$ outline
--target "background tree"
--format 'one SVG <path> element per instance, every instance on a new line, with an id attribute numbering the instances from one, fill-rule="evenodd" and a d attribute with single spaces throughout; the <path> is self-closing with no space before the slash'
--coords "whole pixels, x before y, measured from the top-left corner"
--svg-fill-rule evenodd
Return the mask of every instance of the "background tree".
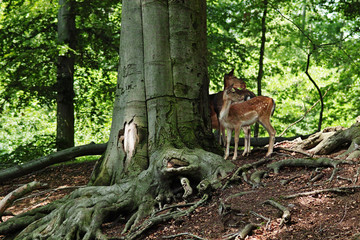
<path id="1" fill-rule="evenodd" d="M 58 150 L 69 148 L 74 146 L 74 92 L 73 88 L 74 80 L 75 55 L 76 47 L 75 11 L 75 1 L 69 0 L 59 0 L 58 27 L 58 40 L 64 50 L 60 52 L 58 59 L 57 72 L 57 81 L 56 85 L 57 93 L 57 124 L 56 145 Z"/>
<path id="2" fill-rule="evenodd" d="M 57 41 L 57 27 L 58 5 L 56 1 L 5 1 L 1 2 L 0 33 L 1 37 L 0 86 L 1 97 L 0 104 L 1 108 L 0 123 L 0 159 L 2 163 L 15 164 L 46 155 L 56 150 L 56 87 L 58 56 L 72 53 L 75 57 L 74 91 L 75 129 L 75 144 L 79 145 L 91 142 L 103 142 L 107 141 L 111 123 L 110 119 L 115 88 L 117 64 L 119 59 L 117 51 L 120 27 L 120 17 L 118 13 L 122 9 L 118 1 L 110 0 L 102 1 L 94 0 L 85 2 L 81 1 L 76 2 L 77 47 L 76 52 Z"/>

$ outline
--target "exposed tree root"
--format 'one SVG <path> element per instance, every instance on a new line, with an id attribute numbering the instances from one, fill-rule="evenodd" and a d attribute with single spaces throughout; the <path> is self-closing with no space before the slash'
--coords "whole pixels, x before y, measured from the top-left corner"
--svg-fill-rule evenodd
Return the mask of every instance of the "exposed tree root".
<path id="1" fill-rule="evenodd" d="M 249 235 L 252 231 L 253 230 L 257 228 L 258 226 L 257 224 L 249 223 L 242 229 L 238 232 L 230 234 L 225 235 L 223 239 L 224 240 L 229 240 L 234 238 L 239 239 L 245 239 L 245 237 Z"/>
<path id="2" fill-rule="evenodd" d="M 277 208 L 283 212 L 282 217 L 280 224 L 280 227 L 282 227 L 284 223 L 286 224 L 290 222 L 291 220 L 291 216 L 290 211 L 286 207 L 279 203 L 273 200 L 267 200 L 263 203 L 265 204 L 269 204 Z"/>
<path id="3" fill-rule="evenodd" d="M 360 123 L 358 122 L 354 124 L 349 128 L 345 129 L 340 127 L 332 128 L 327 128 L 322 131 L 311 136 L 306 140 L 298 147 L 305 149 L 311 148 L 309 151 L 314 154 L 321 155 L 329 154 L 339 147 L 345 144 L 350 144 L 350 146 L 346 152 L 340 157 L 344 157 L 344 155 L 349 155 L 347 159 L 351 159 L 358 156 L 358 147 L 360 143 Z"/>
<path id="4" fill-rule="evenodd" d="M 196 203 L 192 206 L 187 209 L 182 211 L 178 211 L 170 212 L 160 215 L 156 216 L 153 216 L 148 219 L 147 219 L 141 224 L 129 232 L 124 238 L 128 240 L 135 239 L 138 237 L 147 230 L 151 228 L 153 226 L 162 222 L 169 221 L 167 220 L 173 219 L 177 219 L 177 218 L 189 215 L 192 212 L 198 207 L 204 203 L 208 200 L 208 194 L 204 194 L 204 196 Z"/>
<path id="5" fill-rule="evenodd" d="M 329 192 L 336 193 L 341 193 L 339 194 L 346 193 L 351 193 L 355 191 L 356 190 L 360 189 L 360 186 L 351 186 L 349 187 L 341 187 L 337 188 L 323 189 L 306 192 L 293 194 L 291 195 L 284 196 L 281 198 L 288 199 L 295 198 L 301 196 L 306 196 L 313 195 L 321 193 Z"/>
<path id="6" fill-rule="evenodd" d="M 125 179 L 120 183 L 109 186 L 90 186 L 77 189 L 65 198 L 14 217 L 0 224 L 0 234 L 8 234 L 21 231 L 15 238 L 19 240 L 36 239 L 72 240 L 77 239 L 87 240 L 92 239 L 107 239 L 101 232 L 101 225 L 110 213 L 114 213 L 127 215 L 132 214 L 126 223 L 123 233 L 129 231 L 125 238 L 133 239 L 151 226 L 167 219 L 183 216 L 191 212 L 208 198 L 208 194 L 204 194 L 203 199 L 185 211 L 177 211 L 150 218 L 141 225 L 136 227 L 143 218 L 151 215 L 158 203 L 169 202 L 175 198 L 174 186 L 182 189 L 180 196 L 185 193 L 188 197 L 193 191 L 194 185 L 199 184 L 197 189 L 207 191 L 207 189 L 219 187 L 219 176 L 223 177 L 234 167 L 230 162 L 226 162 L 219 156 L 200 149 L 184 149 L 165 148 L 153 153 L 150 166 L 137 177 Z M 181 162 L 181 164 L 169 164 L 169 163 Z M 181 184 L 185 187 L 184 191 Z"/>
<path id="7" fill-rule="evenodd" d="M 255 172 L 251 174 L 250 179 L 250 183 L 252 184 L 253 188 L 259 187 L 260 183 L 261 185 L 261 180 L 263 177 L 267 175 L 267 171 L 261 170 L 257 171 L 255 171 Z"/>
<path id="8" fill-rule="evenodd" d="M 273 169 L 275 173 L 279 173 L 280 169 L 284 167 L 332 167 L 336 168 L 338 164 L 345 163 L 352 163 L 347 161 L 341 160 L 335 160 L 328 158 L 298 158 L 296 159 L 287 159 L 277 162 L 272 163 L 267 165 L 267 167 Z"/>
<path id="9" fill-rule="evenodd" d="M 5 196 L 0 202 L 0 222 L 1 220 L 2 222 L 1 217 L 6 209 L 17 199 L 35 190 L 36 189 L 43 188 L 47 186 L 46 184 L 43 184 L 39 182 L 33 181 L 33 182 L 26 184 L 16 189 L 10 193 Z"/>
<path id="10" fill-rule="evenodd" d="M 257 167 L 270 161 L 272 159 L 270 158 L 264 158 L 258 161 L 253 163 L 245 164 L 240 167 L 235 171 L 227 182 L 223 185 L 222 189 L 225 189 L 231 182 L 236 181 L 239 179 L 239 174 L 241 174 L 248 171 L 250 169 L 254 167 Z"/>

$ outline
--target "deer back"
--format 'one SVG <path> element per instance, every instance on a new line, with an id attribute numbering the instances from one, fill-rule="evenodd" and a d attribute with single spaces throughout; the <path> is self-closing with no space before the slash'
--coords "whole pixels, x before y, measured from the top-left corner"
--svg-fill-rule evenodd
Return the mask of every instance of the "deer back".
<path id="1" fill-rule="evenodd" d="M 240 103 L 235 103 L 231 104 L 228 114 L 227 118 L 227 122 L 237 127 L 245 126 L 253 124 L 259 120 L 266 119 L 270 119 L 271 114 L 272 115 L 275 108 L 275 103 L 273 99 L 269 97 L 263 96 L 259 96 L 251 99 L 247 101 Z"/>

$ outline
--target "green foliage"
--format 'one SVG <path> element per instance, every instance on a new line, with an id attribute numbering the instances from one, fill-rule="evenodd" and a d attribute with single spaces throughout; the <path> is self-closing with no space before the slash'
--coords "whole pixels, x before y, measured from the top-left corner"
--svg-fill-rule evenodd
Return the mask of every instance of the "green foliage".
<path id="1" fill-rule="evenodd" d="M 286 132 L 285 136 L 291 136 L 301 134 L 306 135 L 314 132 L 317 128 L 320 109 L 320 103 L 310 111 L 306 113 L 319 98 L 317 91 L 304 73 L 306 68 L 307 54 L 312 51 L 309 73 L 319 86 L 323 94 L 328 92 L 324 99 L 325 108 L 324 110 L 323 127 L 338 125 L 349 127 L 359 113 L 356 102 L 359 94 L 359 38 L 360 12 L 352 12 L 349 16 L 349 4 L 336 1 L 275 1 L 269 2 L 266 23 L 267 28 L 264 65 L 264 76 L 262 82 L 262 93 L 275 99 L 277 108 L 272 119 L 275 128 L 279 134 L 289 125 L 306 115 L 304 119 L 292 127 Z M 213 0 L 208 2 L 208 14 L 209 70 L 212 83 L 212 90 L 220 90 L 222 86 L 221 78 L 225 71 L 235 67 L 237 71 L 237 75 L 246 79 L 249 88 L 256 93 L 256 85 L 255 81 L 258 71 L 261 26 L 260 23 L 264 6 L 261 1 L 243 1 L 239 2 L 230 0 L 219 1 Z M 266 136 L 262 128 L 261 135 Z M 239 52 L 235 52 L 235 47 Z"/>
<path id="2" fill-rule="evenodd" d="M 12 108 L 7 108 L 8 104 L 5 106 L 3 113 L 0 118 L 0 165 L 17 164 L 25 162 L 41 156 L 43 156 L 54 151 L 55 143 L 54 145 L 55 137 L 55 124 L 56 117 L 54 111 L 46 107 L 42 108 L 39 106 L 39 102 L 34 101 L 31 104 L 24 108 L 16 111 Z"/>
<path id="3" fill-rule="evenodd" d="M 56 125 L 55 89 L 57 56 L 71 51 L 75 52 L 76 60 L 74 85 L 75 95 L 75 145 L 107 141 L 110 125 L 118 62 L 118 47 L 120 36 L 121 2 L 113 0 L 76 0 L 77 49 L 73 49 L 57 43 L 57 1 L 3 0 L 0 5 L 0 163 L 18 163 L 41 156 L 54 151 L 54 137 Z M 288 1 L 279 1 L 275 0 L 268 3 L 266 23 L 266 40 L 262 89 L 263 95 L 274 97 L 277 107 L 272 121 L 278 134 L 291 124 L 307 114 L 304 119 L 289 129 L 285 136 L 301 134 L 308 135 L 317 129 L 320 108 L 320 103 L 307 113 L 307 112 L 319 98 L 317 91 L 304 73 L 308 53 L 312 53 L 309 72 L 325 95 L 323 127 L 338 125 L 349 127 L 356 116 L 360 115 L 360 110 L 357 106 L 360 93 L 359 41 L 360 17 L 357 2 L 319 0 L 315 1 L 294 0 Z M 261 20 L 264 9 L 263 1 L 207 0 L 208 59 L 211 93 L 223 89 L 223 75 L 234 68 L 236 76 L 244 78 L 249 89 L 256 92 L 261 36 Z M 267 136 L 261 127 L 261 135 Z"/>
<path id="4" fill-rule="evenodd" d="M 75 141 L 77 145 L 91 142 L 106 142 L 109 134 L 112 107 L 116 82 L 116 73 L 119 60 L 118 55 L 121 4 L 114 0 L 102 0 L 76 1 L 77 49 L 72 49 L 65 45 L 57 44 L 57 23 L 58 5 L 57 1 L 31 1 L 27 0 L 19 1 L 5 1 L 1 2 L 0 21 L 0 92 L 1 96 L 0 105 L 0 162 L 11 162 L 16 159 L 18 163 L 38 157 L 50 152 L 54 151 L 54 138 L 56 126 L 56 75 L 57 57 L 71 51 L 75 53 L 76 58 L 75 77 L 74 81 L 76 126 Z"/>

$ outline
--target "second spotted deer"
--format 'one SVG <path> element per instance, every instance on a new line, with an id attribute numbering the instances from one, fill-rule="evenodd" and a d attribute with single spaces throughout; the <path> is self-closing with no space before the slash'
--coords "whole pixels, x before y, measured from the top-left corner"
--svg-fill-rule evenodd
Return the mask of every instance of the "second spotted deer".
<path id="1" fill-rule="evenodd" d="M 223 103 L 223 95 L 224 91 L 219 92 L 211 95 L 209 100 L 210 104 L 211 116 L 212 128 L 220 130 L 219 137 L 219 144 L 221 145 L 222 141 L 225 145 L 225 131 L 224 127 L 220 124 L 219 120 L 219 116 Z M 237 78 L 234 74 L 234 68 L 230 72 L 224 75 L 224 90 L 231 85 L 232 85 L 237 94 L 236 101 L 234 97 L 234 102 L 242 102 L 247 100 L 256 96 L 254 93 L 246 89 L 246 83 L 241 79 Z M 250 129 L 246 130 L 244 130 L 250 138 Z"/>
<path id="2" fill-rule="evenodd" d="M 275 103 L 273 99 L 265 96 L 258 96 L 244 102 L 238 103 L 238 95 L 231 85 L 224 90 L 223 97 L 223 103 L 219 117 L 220 124 L 226 128 L 227 132 L 227 138 L 226 149 L 224 158 L 227 159 L 229 155 L 229 148 L 233 130 L 236 132 L 234 137 L 235 141 L 233 161 L 237 158 L 237 154 L 240 128 L 247 127 L 257 122 L 258 122 L 266 129 L 269 134 L 269 147 L 266 156 L 270 156 L 272 154 L 276 131 L 271 124 L 270 119 L 275 109 Z M 250 135 L 245 132 L 245 143 L 243 156 L 250 153 Z"/>

